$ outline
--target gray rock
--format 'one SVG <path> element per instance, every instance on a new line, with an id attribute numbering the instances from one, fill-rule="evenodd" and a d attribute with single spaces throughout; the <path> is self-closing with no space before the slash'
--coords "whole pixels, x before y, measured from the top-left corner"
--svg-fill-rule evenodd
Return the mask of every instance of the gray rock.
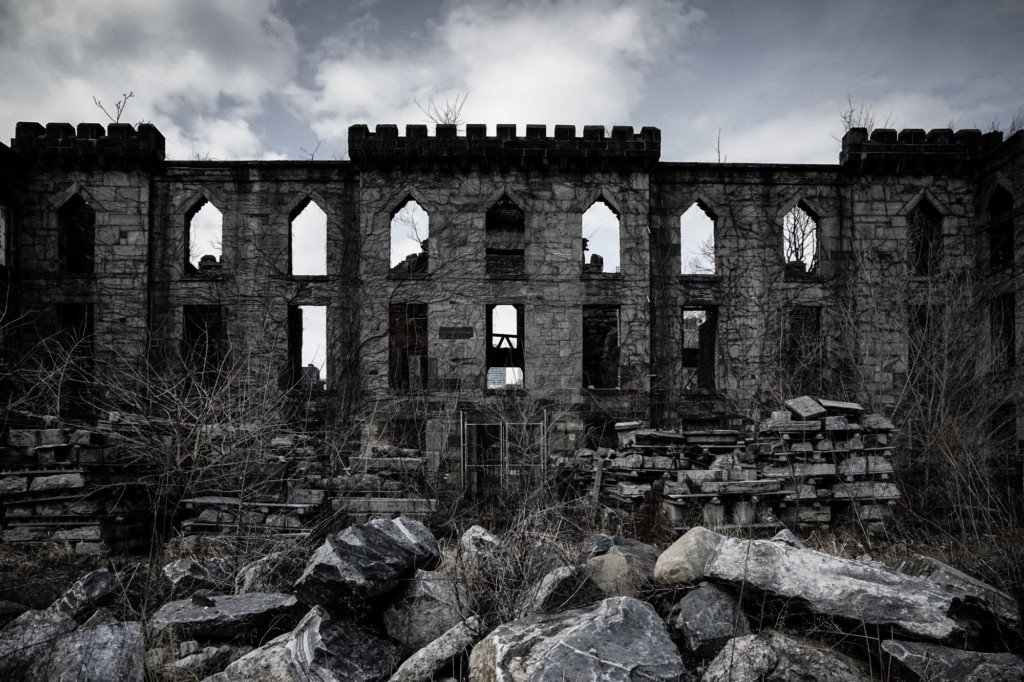
<path id="1" fill-rule="evenodd" d="M 324 544 L 315 551 L 295 585 L 295 590 L 306 603 L 337 607 L 345 607 L 365 599 L 389 592 L 397 586 L 399 579 L 411 575 L 416 568 L 431 568 L 440 562 L 440 550 L 436 541 L 423 524 L 400 517 L 393 520 L 376 520 L 369 523 L 350 527 L 335 536 L 328 536 Z"/>
<path id="2" fill-rule="evenodd" d="M 56 641 L 52 648 L 52 656 L 41 679 L 55 682 L 69 680 L 80 682 L 142 682 L 144 675 L 142 625 L 138 622 L 118 622 L 109 614 L 101 610 L 79 628 Z"/>
<path id="3" fill-rule="evenodd" d="M 413 653 L 438 638 L 472 612 L 473 606 L 472 597 L 445 574 L 421 570 L 417 570 L 412 578 L 404 582 L 395 595 L 394 600 L 383 612 L 383 622 L 387 635 L 399 644 L 404 651 Z"/>
<path id="4" fill-rule="evenodd" d="M 553 613 L 586 606 L 602 599 L 606 596 L 600 587 L 593 581 L 585 568 L 576 566 L 563 566 L 550 572 L 528 591 L 519 612 L 523 614 L 540 613 Z"/>
<path id="5" fill-rule="evenodd" d="M 402 659 L 396 647 L 387 641 L 365 632 L 352 622 L 334 620 L 324 608 L 316 606 L 302 619 L 292 632 L 280 636 L 230 664 L 225 671 L 231 680 L 250 677 L 268 682 L 375 682 L 386 680 Z"/>
<path id="6" fill-rule="evenodd" d="M 899 570 L 908 574 L 927 578 L 933 582 L 963 590 L 987 605 L 1003 622 L 1016 629 L 1020 622 L 1020 610 L 1017 601 L 1010 595 L 937 559 L 920 555 L 914 555 L 900 566 Z"/>
<path id="7" fill-rule="evenodd" d="M 584 680 L 607 682 L 642 680 L 679 680 L 686 670 L 662 620 L 650 605 L 632 598 L 609 598 L 585 609 L 576 609 L 556 614 L 534 615 L 499 626 L 474 647 L 470 656 L 470 680 L 502 680 L 506 682 Z"/>
<path id="8" fill-rule="evenodd" d="M 889 655 L 893 670 L 910 681 L 925 680 L 929 682 L 959 682 L 973 676 L 979 680 L 1024 680 L 1024 659 L 1009 653 L 983 653 L 950 648 L 927 643 L 886 640 L 881 643 L 881 649 Z"/>
<path id="9" fill-rule="evenodd" d="M 797 549 L 806 549 L 806 547 L 802 541 L 793 533 L 788 529 L 785 528 L 774 535 L 771 539 L 772 541 L 781 543 Z"/>
<path id="10" fill-rule="evenodd" d="M 435 680 L 452 666 L 453 662 L 459 660 L 482 636 L 480 629 L 482 625 L 479 617 L 473 616 L 456 625 L 406 659 L 391 677 L 389 682 L 425 682 Z"/>
<path id="11" fill-rule="evenodd" d="M 234 594 L 243 594 L 257 592 L 269 593 L 290 591 L 296 580 L 302 572 L 304 566 L 300 560 L 282 553 L 274 553 L 259 558 L 242 566 L 235 575 L 234 582 Z"/>
<path id="12" fill-rule="evenodd" d="M 548 544 L 541 544 L 533 547 L 527 552 L 522 562 L 523 568 L 522 574 L 525 582 L 529 584 L 535 583 L 540 580 L 546 575 L 557 568 L 566 567 L 571 567 L 575 565 L 561 549 L 556 546 Z"/>
<path id="13" fill-rule="evenodd" d="M 583 566 L 593 581 L 602 591 L 606 597 L 620 596 L 639 597 L 653 580 L 653 567 L 636 556 L 610 552 L 590 558 Z"/>
<path id="14" fill-rule="evenodd" d="M 164 604 L 151 618 L 147 625 L 147 634 L 152 641 L 166 635 L 177 641 L 192 639 L 205 639 L 239 641 L 255 641 L 264 639 L 266 635 L 286 630 L 296 622 L 302 610 L 294 595 L 280 594 L 248 593 L 250 594 L 212 597 L 215 603 L 213 607 L 195 605 L 191 599 L 174 601 Z"/>
<path id="15" fill-rule="evenodd" d="M 817 682 L 869 682 L 871 678 L 868 671 L 861 663 L 822 644 L 772 631 L 765 631 L 757 635 L 749 635 L 730 640 L 705 671 L 701 682 L 790 682 L 794 680 L 813 680 Z"/>
<path id="16" fill-rule="evenodd" d="M 63 593 L 61 597 L 50 606 L 49 610 L 62 613 L 76 620 L 80 620 L 93 612 L 97 606 L 105 601 L 111 595 L 110 574 L 108 569 L 103 568 L 90 572 L 81 578 Z"/>
<path id="17" fill-rule="evenodd" d="M 784 401 L 786 408 L 796 417 L 801 420 L 808 420 L 824 416 L 826 412 L 825 408 L 815 399 L 809 396 L 802 396 Z"/>
<path id="18" fill-rule="evenodd" d="M 578 559 L 578 563 L 583 564 L 593 557 L 603 555 L 614 550 L 617 553 L 634 555 L 645 560 L 649 557 L 652 567 L 657 560 L 661 552 L 657 548 L 642 542 L 629 538 L 601 533 L 590 536 L 582 545 Z"/>
<path id="19" fill-rule="evenodd" d="M 460 538 L 460 550 L 465 561 L 481 565 L 487 565 L 505 560 L 510 554 L 510 550 L 499 538 L 480 526 L 474 525 L 465 531 Z"/>
<path id="20" fill-rule="evenodd" d="M 716 656 L 730 639 L 751 634 L 748 618 L 734 595 L 719 585 L 703 584 L 685 595 L 680 601 L 670 624 L 682 634 L 688 650 L 696 655 L 710 659 Z"/>
<path id="21" fill-rule="evenodd" d="M 196 590 L 201 589 L 224 593 L 231 591 L 236 567 L 236 560 L 232 557 L 213 557 L 205 559 L 192 559 L 188 558 L 175 560 L 164 566 L 162 572 L 166 580 L 170 583 L 172 590 L 172 595 L 179 596 L 189 595 Z"/>
<path id="22" fill-rule="evenodd" d="M 704 578 L 747 586 L 789 601 L 812 612 L 843 619 L 849 624 L 880 626 L 885 632 L 955 644 L 971 640 L 980 634 L 979 620 L 971 616 L 984 610 L 984 605 L 967 592 L 919 577 L 909 576 L 879 563 L 843 559 L 812 550 L 799 549 L 768 540 L 744 540 L 722 536 L 699 526 L 690 530 L 661 555 L 656 570 L 656 579 L 663 584 L 693 583 Z"/>
<path id="23" fill-rule="evenodd" d="M 43 667 L 43 662 L 49 659 L 52 653 L 52 644 L 61 637 L 73 631 L 77 626 L 77 622 L 64 612 L 49 609 L 27 611 L 12 621 L 0 631 L 0 679 L 9 680 L 20 680 L 26 678 L 30 671 Z"/>

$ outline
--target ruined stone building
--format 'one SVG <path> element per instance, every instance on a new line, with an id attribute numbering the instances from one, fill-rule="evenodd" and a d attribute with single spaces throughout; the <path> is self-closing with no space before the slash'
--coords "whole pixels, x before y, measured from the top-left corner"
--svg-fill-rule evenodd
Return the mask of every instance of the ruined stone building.
<path id="1" fill-rule="evenodd" d="M 516 436 L 531 444 L 547 432 L 544 448 L 605 439 L 616 421 L 643 420 L 666 427 L 735 425 L 783 396 L 811 392 L 864 402 L 890 413 L 906 401 L 916 364 L 941 357 L 985 380 L 986 395 L 1009 428 L 1016 429 L 1019 377 L 1016 336 L 1024 298 L 1015 265 L 1024 260 L 1020 204 L 1024 201 L 1024 136 L 966 130 L 850 130 L 843 138 L 839 163 L 831 165 L 699 163 L 660 160 L 661 131 L 655 128 L 542 126 L 453 127 L 350 127 L 348 161 L 185 161 L 165 159 L 163 138 L 154 126 L 19 123 L 10 147 L 0 145 L 0 263 L 6 294 L 2 335 L 10 365 L 50 335 L 71 333 L 99 379 L 117 374 L 143 386 L 154 377 L 189 369 L 201 380 L 230 362 L 236 383 L 327 401 L 329 414 L 357 423 L 364 437 L 423 448 L 438 466 L 472 450 L 482 457 L 505 453 Z M 292 223 L 312 203 L 327 216 L 320 242 L 321 274 L 296 274 Z M 326 391 L 301 361 L 303 311 L 325 310 L 327 333 Z M 418 253 L 391 254 L 392 218 L 412 201 L 428 214 L 429 232 Z M 586 242 L 582 216 L 596 203 L 608 206 L 618 222 L 617 253 L 599 253 Z M 196 253 L 193 220 L 206 204 L 221 214 L 219 257 Z M 700 271 L 691 272 L 680 217 L 699 210 L 709 224 Z"/>

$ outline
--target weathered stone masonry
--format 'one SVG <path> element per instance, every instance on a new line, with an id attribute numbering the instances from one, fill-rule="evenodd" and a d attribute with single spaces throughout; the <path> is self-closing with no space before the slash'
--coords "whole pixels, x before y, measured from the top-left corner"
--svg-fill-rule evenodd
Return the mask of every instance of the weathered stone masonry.
<path id="1" fill-rule="evenodd" d="M 0 198 L 4 219 L 3 284 L 10 292 L 2 338 L 12 357 L 46 335 L 75 324 L 90 332 L 96 371 L 166 371 L 196 324 L 217 328 L 220 352 L 246 355 L 247 384 L 286 388 L 296 380 L 293 310 L 302 305 L 327 306 L 328 393 L 335 416 L 361 416 L 365 439 L 404 433 L 432 455 L 435 466 L 458 456 L 465 420 L 516 421 L 507 414 L 510 399 L 525 413 L 545 406 L 559 421 L 551 447 L 572 447 L 580 436 L 617 420 L 646 419 L 666 427 L 720 422 L 751 414 L 765 398 L 809 388 L 889 409 L 899 397 L 912 355 L 906 341 L 909 312 L 941 302 L 937 270 L 969 272 L 976 317 L 962 320 L 966 348 L 1013 410 L 1020 382 L 1015 340 L 1023 297 L 1014 274 L 1021 250 L 1019 208 L 1024 191 L 1024 133 L 1009 137 L 970 130 L 849 130 L 837 165 L 680 163 L 660 161 L 660 130 L 556 126 L 551 137 L 544 126 L 499 126 L 491 137 L 483 125 L 439 126 L 432 136 L 425 126 L 350 128 L 350 161 L 177 161 L 164 159 L 164 139 L 153 126 L 19 123 L 10 148 L 0 145 Z M 513 357 L 489 348 L 488 310 L 495 305 L 514 305 L 521 316 L 516 357 L 524 372 L 522 388 L 486 389 L 487 357 Z M 327 213 L 327 275 L 292 276 L 290 219 L 310 200 Z M 422 271 L 392 271 L 389 260 L 390 219 L 411 198 L 430 214 L 430 233 Z M 606 273 L 584 268 L 581 215 L 600 200 L 620 218 L 620 272 Z M 714 274 L 681 275 L 680 215 L 696 202 L 714 219 Z M 189 219 L 207 201 L 223 214 L 222 261 L 197 269 L 186 266 Z M 783 258 L 783 217 L 797 205 L 816 221 L 817 267 L 808 272 Z M 410 310 L 426 328 L 425 345 L 409 349 L 418 376 L 395 385 L 396 348 L 408 343 Z M 700 349 L 684 360 L 683 308 L 704 310 Z M 500 204 L 512 227 L 488 227 L 488 212 Z M 683 364 L 699 356 L 701 383 L 696 388 Z"/>

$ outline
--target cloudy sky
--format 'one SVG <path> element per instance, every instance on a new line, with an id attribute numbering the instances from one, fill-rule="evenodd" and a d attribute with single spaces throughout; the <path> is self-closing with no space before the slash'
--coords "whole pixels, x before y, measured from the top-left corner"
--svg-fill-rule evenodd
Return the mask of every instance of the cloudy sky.
<path id="1" fill-rule="evenodd" d="M 163 131 L 173 158 L 267 158 L 344 158 L 349 124 L 427 122 L 415 103 L 440 102 L 469 94 L 462 114 L 471 123 L 654 125 L 663 130 L 663 160 L 714 161 L 719 137 L 721 155 L 728 161 L 836 162 L 840 112 L 850 97 L 895 120 L 895 127 L 989 127 L 994 118 L 1006 125 L 1024 101 L 1024 4 L 1017 0 L 950 1 L 698 0 L 201 0 L 5 0 L 0 3 L 0 139 L 13 136 L 16 121 L 103 121 L 93 96 L 110 108 L 123 92 L 134 92 L 123 119 L 151 121 Z"/>
<path id="2" fill-rule="evenodd" d="M 418 106 L 466 99 L 461 115 L 469 123 L 517 123 L 656 126 L 663 130 L 662 160 L 676 161 L 836 163 L 842 127 L 839 114 L 850 105 L 869 107 L 892 127 L 1005 127 L 1024 104 L 1024 3 L 1019 0 L 771 0 L 61 0 L 0 0 L 0 140 L 14 135 L 16 121 L 107 122 L 94 97 L 111 111 L 123 93 L 133 92 L 121 121 L 154 123 L 164 134 L 171 159 L 345 159 L 347 127 L 356 123 L 428 123 Z M 584 226 L 597 241 L 606 230 Z M 618 263 L 606 255 L 607 270 Z"/>

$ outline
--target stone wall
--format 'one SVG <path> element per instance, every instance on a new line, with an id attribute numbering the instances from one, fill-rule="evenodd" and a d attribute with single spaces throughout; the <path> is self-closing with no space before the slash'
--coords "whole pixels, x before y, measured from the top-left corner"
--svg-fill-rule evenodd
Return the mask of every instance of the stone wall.
<path id="1" fill-rule="evenodd" d="M 8 312 L 2 333 L 13 354 L 54 333 L 80 303 L 92 306 L 93 347 L 99 372 L 176 372 L 185 335 L 187 306 L 217 306 L 222 314 L 224 345 L 240 384 L 288 388 L 294 364 L 290 310 L 301 305 L 326 305 L 332 414 L 360 418 L 366 442 L 383 439 L 396 421 L 409 422 L 435 463 L 458 456 L 461 420 L 532 421 L 546 408 L 561 448 L 575 447 L 581 431 L 618 419 L 648 419 L 664 427 L 723 424 L 783 396 L 810 391 L 861 401 L 876 409 L 892 411 L 908 378 L 908 319 L 924 306 L 963 298 L 959 337 L 979 373 L 992 373 L 995 388 L 1015 406 L 1020 366 L 993 347 L 991 329 L 1020 330 L 992 317 L 996 299 L 1013 304 L 1015 322 L 1024 303 L 1010 262 L 991 269 L 991 198 L 999 187 L 1020 205 L 1024 190 L 1023 138 L 967 131 L 849 131 L 837 165 L 677 163 L 660 161 L 660 130 L 556 126 L 551 137 L 544 126 L 497 126 L 493 137 L 480 125 L 405 128 L 352 126 L 349 162 L 165 161 L 162 136 L 152 127 L 22 123 L 10 149 L 0 146 L 0 181 L 9 237 L 3 274 L 16 282 L 18 316 Z M 522 315 L 524 386 L 496 390 L 486 388 L 487 314 L 492 305 L 517 305 Z M 392 386 L 390 312 L 394 303 L 426 306 L 426 375 L 412 388 Z M 618 308 L 618 346 L 600 351 L 618 357 L 616 388 L 583 386 L 586 306 Z M 583 267 L 582 215 L 596 201 L 605 201 L 620 218 L 620 273 L 594 273 Z M 426 272 L 395 272 L 390 266 L 390 220 L 412 198 L 430 214 Z M 327 214 L 327 275 L 292 275 L 290 219 L 309 200 Z M 716 273 L 680 275 L 680 216 L 696 201 L 714 218 Z M 688 386 L 681 358 L 684 306 L 711 311 L 713 380 Z M 207 201 L 223 212 L 222 260 L 194 271 L 186 266 L 188 218 Z M 92 272 L 61 272 L 67 242 L 68 202 L 81 199 L 95 216 Z M 817 223 L 817 266 L 810 273 L 785 261 L 782 244 L 785 215 L 798 206 Z M 486 228 L 488 210 L 505 199 L 523 212 L 522 236 L 499 244 Z M 522 245 L 522 256 L 506 270 L 488 272 L 488 247 L 507 254 Z M 923 248 L 936 261 L 926 274 L 919 265 Z M 1012 209 L 1010 234 L 1021 224 Z"/>

